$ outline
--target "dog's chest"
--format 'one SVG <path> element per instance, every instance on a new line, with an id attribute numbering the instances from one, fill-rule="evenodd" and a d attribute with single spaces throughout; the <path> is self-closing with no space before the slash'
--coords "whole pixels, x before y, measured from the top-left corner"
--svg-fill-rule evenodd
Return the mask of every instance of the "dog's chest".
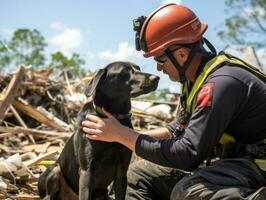
<path id="1" fill-rule="evenodd" d="M 118 173 L 119 174 L 124 174 L 120 172 L 122 171 L 126 171 L 131 156 L 131 152 L 120 144 L 116 143 L 112 144 L 112 143 L 107 146 L 103 145 L 103 147 L 101 144 L 101 151 L 96 151 L 100 149 L 94 146 L 95 149 L 91 155 L 90 169 L 92 177 L 92 180 L 97 187 L 106 186 L 113 180 L 114 180 Z"/>

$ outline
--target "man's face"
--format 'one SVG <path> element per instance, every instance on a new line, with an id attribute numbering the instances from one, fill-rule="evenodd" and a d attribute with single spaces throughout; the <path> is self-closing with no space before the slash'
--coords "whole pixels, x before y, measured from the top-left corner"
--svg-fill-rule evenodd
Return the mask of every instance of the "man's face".
<path id="1" fill-rule="evenodd" d="M 163 71 L 163 73 L 167 74 L 172 81 L 178 81 L 180 80 L 178 71 L 177 70 L 173 63 L 170 60 L 165 54 L 162 55 L 154 57 L 154 59 L 157 63 L 157 70 L 159 71 Z M 173 55 L 176 59 L 180 66 L 183 66 L 187 58 L 189 51 L 188 53 L 188 49 L 180 46 L 175 46 L 177 45 L 170 47 L 170 49 Z"/>

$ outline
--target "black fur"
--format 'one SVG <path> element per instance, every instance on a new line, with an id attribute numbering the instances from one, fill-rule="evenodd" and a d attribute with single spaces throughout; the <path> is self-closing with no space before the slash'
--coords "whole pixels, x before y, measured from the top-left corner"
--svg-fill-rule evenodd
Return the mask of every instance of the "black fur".
<path id="1" fill-rule="evenodd" d="M 127 178 L 126 174 L 131 158 L 131 151 L 119 143 L 113 142 L 112 143 L 88 140 L 82 130 L 81 122 L 85 120 L 85 115 L 89 113 L 95 115 L 99 115 L 94 108 L 93 103 L 99 107 L 103 107 L 109 112 L 115 115 L 120 114 L 129 114 L 131 107 L 130 98 L 153 91 L 157 88 L 159 77 L 146 73 L 140 72 L 139 67 L 133 63 L 125 62 L 113 62 L 103 69 L 99 70 L 91 83 L 87 87 L 85 93 L 88 96 L 92 96 L 92 101 L 86 103 L 79 114 L 78 127 L 76 131 L 67 142 L 57 162 L 60 167 L 48 168 L 41 176 L 38 183 L 39 194 L 41 198 L 50 199 L 74 199 L 73 195 L 66 196 L 61 192 L 66 190 L 62 186 L 62 176 L 66 183 L 82 200 L 93 199 L 108 199 L 108 192 L 107 188 L 112 181 L 116 199 L 121 200 L 125 199 L 125 194 L 127 182 Z M 121 124 L 132 128 L 130 117 L 125 119 L 119 120 Z"/>

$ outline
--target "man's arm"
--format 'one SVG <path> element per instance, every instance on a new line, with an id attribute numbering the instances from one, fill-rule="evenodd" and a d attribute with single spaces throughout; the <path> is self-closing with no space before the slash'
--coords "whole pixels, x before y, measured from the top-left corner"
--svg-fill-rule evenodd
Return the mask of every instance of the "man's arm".
<path id="1" fill-rule="evenodd" d="M 181 138 L 161 139 L 157 139 L 148 135 L 140 134 L 131 129 L 120 124 L 111 114 L 107 113 L 108 118 L 101 119 L 101 118 L 91 115 L 88 116 L 86 121 L 83 122 L 83 130 L 89 139 L 111 142 L 118 142 L 124 145 L 133 151 L 135 151 L 137 155 L 155 163 L 166 166 L 173 167 L 185 170 L 192 170 L 207 157 L 212 149 L 218 142 L 223 132 L 228 126 L 232 118 L 245 96 L 247 91 L 246 85 L 244 85 L 239 81 L 227 76 L 220 76 L 211 81 L 215 82 L 215 88 L 213 92 L 212 101 L 209 106 L 203 106 L 206 99 L 199 101 L 199 105 L 193 113 L 185 130 L 184 134 Z"/>
<path id="2" fill-rule="evenodd" d="M 137 137 L 135 150 L 137 155 L 145 159 L 164 166 L 173 167 L 189 171 L 194 169 L 209 155 L 213 148 L 219 141 L 223 133 L 229 125 L 233 117 L 238 110 L 241 103 L 246 96 L 247 90 L 246 85 L 232 77 L 228 76 L 218 76 L 210 80 L 211 85 L 213 85 L 213 89 L 210 94 L 206 94 L 207 88 L 203 88 L 199 94 L 197 101 L 198 106 L 192 114 L 186 127 L 183 136 L 177 139 L 177 138 L 159 140 L 142 134 Z"/>
<path id="3" fill-rule="evenodd" d="M 135 131 L 134 130 L 122 125 L 109 113 L 105 111 L 104 111 L 106 115 L 109 118 L 102 119 L 93 115 L 88 115 L 87 118 L 90 121 L 85 121 L 82 123 L 84 132 L 87 133 L 87 136 L 89 139 L 106 141 L 108 142 L 119 141 L 119 142 L 133 151 L 135 151 L 135 146 L 138 135 L 141 134 Z M 171 132 L 166 128 L 160 128 L 156 129 L 143 132 L 142 133 L 143 135 L 147 135 L 150 137 L 158 139 L 164 139 L 171 138 Z M 117 132 L 115 133 L 117 134 L 112 134 L 113 131 Z M 103 128 L 100 131 L 99 128 Z M 108 124 L 108 126 L 105 125 Z M 91 128 L 96 128 L 94 129 Z M 111 133 L 109 134 L 106 133 Z"/>
<path id="4" fill-rule="evenodd" d="M 155 129 L 142 132 L 142 134 L 147 135 L 148 135 L 157 139 L 164 139 L 171 138 L 172 136 L 171 132 L 166 128 L 157 128 L 159 129 Z"/>

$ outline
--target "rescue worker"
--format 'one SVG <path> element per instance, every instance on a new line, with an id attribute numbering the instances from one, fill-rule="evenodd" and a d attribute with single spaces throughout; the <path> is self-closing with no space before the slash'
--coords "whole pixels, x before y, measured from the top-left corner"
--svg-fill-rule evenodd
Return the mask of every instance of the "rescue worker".
<path id="1" fill-rule="evenodd" d="M 182 200 L 187 199 L 266 199 L 266 146 L 263 141 L 266 137 L 266 78 L 264 74 L 244 61 L 223 52 L 217 53 L 211 44 L 203 35 L 207 28 L 207 24 L 201 22 L 194 12 L 182 5 L 172 4 L 167 4 L 158 8 L 148 17 L 142 16 L 134 20 L 134 29 L 136 33 L 136 49 L 144 51 L 144 57 L 153 57 L 157 63 L 157 69 L 167 74 L 171 80 L 178 81 L 182 84 L 181 107 L 180 113 L 176 120 L 170 123 L 165 128 L 139 133 L 122 125 L 106 110 L 106 118 L 100 118 L 89 114 L 86 120 L 82 123 L 84 132 L 89 139 L 111 142 L 119 142 L 127 147 L 144 159 L 131 164 L 128 174 L 127 200 L 138 199 Z"/>

